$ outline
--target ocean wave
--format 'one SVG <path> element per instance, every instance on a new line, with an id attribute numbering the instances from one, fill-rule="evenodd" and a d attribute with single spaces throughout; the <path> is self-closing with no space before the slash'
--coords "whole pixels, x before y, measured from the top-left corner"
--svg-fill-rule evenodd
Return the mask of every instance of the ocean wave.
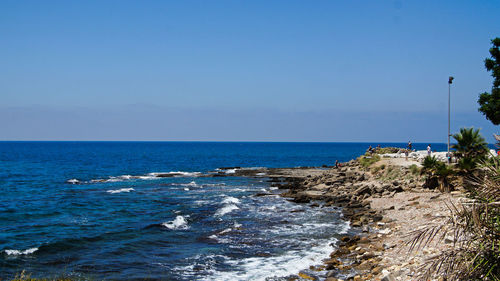
<path id="1" fill-rule="evenodd" d="M 225 229 L 219 232 L 219 234 L 223 234 L 228 233 L 232 231 L 232 228 L 229 228 Z"/>
<path id="2" fill-rule="evenodd" d="M 137 179 L 144 180 L 153 180 L 170 177 L 197 177 L 203 174 L 199 172 L 192 172 L 174 171 L 171 172 L 157 172 L 149 173 L 145 175 L 130 175 L 110 176 L 109 178 L 101 179 L 92 179 L 88 181 L 81 181 L 77 179 L 70 179 L 66 181 L 66 183 L 73 184 L 105 183 L 114 182 L 118 182 Z"/>
<path id="3" fill-rule="evenodd" d="M 113 190 L 107 190 L 107 192 L 112 194 L 125 192 L 129 192 L 134 191 L 134 188 L 121 188 L 123 189 Z"/>
<path id="4" fill-rule="evenodd" d="M 155 180 L 159 179 L 158 177 L 154 176 L 149 176 L 145 175 L 147 176 L 137 176 L 137 179 L 144 180 Z"/>
<path id="5" fill-rule="evenodd" d="M 221 187 L 226 186 L 226 183 L 218 183 L 216 184 L 205 184 L 202 186 L 211 187 Z"/>
<path id="6" fill-rule="evenodd" d="M 3 251 L 8 255 L 28 255 L 33 253 L 37 251 L 39 249 L 37 248 L 30 248 L 23 251 L 23 250 L 8 249 Z"/>
<path id="7" fill-rule="evenodd" d="M 190 183 L 186 183 L 178 184 L 178 185 L 186 187 L 202 187 L 195 182 L 196 181 L 191 181 Z"/>
<path id="8" fill-rule="evenodd" d="M 263 232 L 272 235 L 278 235 L 289 234 L 293 235 L 304 234 L 310 233 L 316 231 L 321 231 L 341 234 L 345 234 L 350 228 L 349 222 L 339 221 L 335 223 L 305 223 L 301 224 L 277 226 L 267 229 L 263 230 Z"/>
<path id="9" fill-rule="evenodd" d="M 220 217 L 233 211 L 239 209 L 239 207 L 233 204 L 228 204 L 224 206 L 216 211 L 215 216 L 219 216 Z"/>
<path id="10" fill-rule="evenodd" d="M 285 277 L 302 270 L 307 269 L 311 266 L 321 264 L 323 259 L 335 249 L 328 243 L 326 242 L 321 244 L 321 246 L 310 247 L 304 246 L 304 251 L 291 251 L 287 252 L 282 255 L 274 257 L 256 257 L 243 259 L 225 260 L 236 271 L 221 271 L 215 272 L 211 278 L 213 280 L 267 280 L 274 277 Z"/>
<path id="11" fill-rule="evenodd" d="M 191 258 L 193 262 L 187 265 L 183 265 L 175 266 L 171 269 L 175 272 L 179 273 L 183 277 L 178 279 L 186 280 L 186 277 L 191 278 L 188 280 L 214 280 L 212 279 L 207 279 L 207 276 L 211 276 L 217 272 L 214 269 L 215 266 L 222 263 L 229 258 L 223 255 L 203 255 L 199 254 Z M 172 264 L 164 264 L 170 268 Z M 199 274 L 203 271 L 203 275 Z"/>
<path id="12" fill-rule="evenodd" d="M 222 202 L 222 203 L 227 204 L 236 204 L 240 203 L 240 200 L 234 197 L 228 196 L 230 197 L 226 197 Z"/>
<path id="13" fill-rule="evenodd" d="M 172 221 L 164 223 L 162 223 L 162 225 L 170 229 L 180 229 L 184 230 L 189 229 L 188 223 L 184 217 L 179 215 Z"/>
<path id="14" fill-rule="evenodd" d="M 158 177 L 156 178 L 171 177 L 196 177 L 201 175 L 201 173 L 199 172 L 189 172 L 177 171 L 173 171 L 171 172 L 167 172 L 165 173 L 161 172 L 157 172 L 146 174 L 149 176 Z"/>

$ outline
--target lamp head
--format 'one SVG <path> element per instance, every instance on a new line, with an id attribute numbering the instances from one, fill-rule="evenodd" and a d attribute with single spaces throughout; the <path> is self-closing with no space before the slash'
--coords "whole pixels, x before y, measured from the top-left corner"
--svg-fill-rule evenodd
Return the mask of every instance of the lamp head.
<path id="1" fill-rule="evenodd" d="M 448 84 L 452 84 L 452 80 L 453 82 L 454 77 L 450 76 L 449 77 Z"/>

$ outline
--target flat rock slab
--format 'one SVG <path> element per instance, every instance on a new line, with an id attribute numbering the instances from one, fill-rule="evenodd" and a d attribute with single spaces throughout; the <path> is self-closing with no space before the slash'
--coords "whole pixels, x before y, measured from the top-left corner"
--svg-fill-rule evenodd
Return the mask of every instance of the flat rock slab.
<path id="1" fill-rule="evenodd" d="M 325 184 L 321 184 L 317 185 L 310 188 L 316 191 L 321 191 L 321 193 L 324 189 L 325 190 L 329 188 L 329 186 Z"/>
<path id="2" fill-rule="evenodd" d="M 314 198 L 322 198 L 324 194 L 324 192 L 323 191 L 311 190 L 307 190 L 299 193 L 309 197 Z"/>

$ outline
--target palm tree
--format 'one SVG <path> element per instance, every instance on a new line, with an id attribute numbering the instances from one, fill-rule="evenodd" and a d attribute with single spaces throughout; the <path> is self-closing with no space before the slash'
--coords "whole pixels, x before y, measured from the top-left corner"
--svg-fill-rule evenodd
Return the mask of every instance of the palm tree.
<path id="1" fill-rule="evenodd" d="M 484 138 L 480 134 L 480 129 L 474 130 L 474 128 L 461 128 L 460 133 L 452 135 L 458 143 L 451 146 L 456 150 L 455 154 L 460 158 L 469 158 L 484 157 L 488 150 L 487 144 Z"/>
<path id="2" fill-rule="evenodd" d="M 459 159 L 458 167 L 461 171 L 466 173 L 472 171 L 476 168 L 479 161 L 484 160 L 487 154 L 488 150 L 487 144 L 484 138 L 480 134 L 480 129 L 474 130 L 474 128 L 461 128 L 460 133 L 452 135 L 457 142 L 457 144 L 452 145 L 452 148 L 455 149 L 455 154 Z"/>

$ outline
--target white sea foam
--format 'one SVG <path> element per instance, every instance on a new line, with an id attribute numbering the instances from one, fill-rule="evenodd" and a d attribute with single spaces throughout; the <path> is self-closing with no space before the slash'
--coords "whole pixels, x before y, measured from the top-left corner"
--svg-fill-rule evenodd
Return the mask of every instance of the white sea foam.
<path id="1" fill-rule="evenodd" d="M 227 263 L 233 267 L 236 271 L 226 272 L 217 272 L 210 278 L 213 280 L 266 280 L 266 278 L 290 276 L 289 275 L 308 268 L 313 265 L 321 264 L 323 259 L 328 256 L 328 254 L 332 252 L 333 247 L 329 245 L 330 243 L 325 242 L 320 244 L 322 246 L 311 247 L 304 245 L 304 250 L 300 251 L 290 251 L 280 256 L 274 257 L 258 257 L 243 259 L 228 260 Z"/>
<path id="2" fill-rule="evenodd" d="M 233 224 L 234 228 L 238 228 L 242 226 L 242 225 L 236 222 L 234 222 L 234 226 Z"/>
<path id="3" fill-rule="evenodd" d="M 12 249 L 4 250 L 4 252 L 8 255 L 26 255 L 31 254 L 37 251 L 39 249 L 37 248 L 29 248 L 29 249 L 22 251 L 23 250 L 18 250 Z"/>
<path id="4" fill-rule="evenodd" d="M 77 184 L 81 182 L 77 179 L 70 179 L 65 182 L 72 184 Z"/>
<path id="5" fill-rule="evenodd" d="M 175 177 L 195 177 L 200 175 L 202 173 L 198 172 L 190 172 L 176 171 L 173 171 L 169 172 L 155 172 L 146 174 L 149 176 L 158 177 L 170 176 Z"/>
<path id="6" fill-rule="evenodd" d="M 209 203 L 209 201 L 205 200 L 197 200 L 193 202 L 195 205 L 199 206 L 204 205 Z"/>
<path id="7" fill-rule="evenodd" d="M 191 187 L 199 187 L 199 186 L 195 181 L 191 181 L 190 183 L 183 184 L 179 184 L 180 186 Z"/>
<path id="8" fill-rule="evenodd" d="M 187 188 L 184 188 L 185 191 L 189 191 L 190 189 L 186 187 Z"/>
<path id="9" fill-rule="evenodd" d="M 184 230 L 189 229 L 188 223 L 184 217 L 179 215 L 172 221 L 161 224 L 170 229 L 180 229 Z"/>
<path id="10" fill-rule="evenodd" d="M 204 184 L 204 186 L 209 187 L 213 187 L 226 186 L 226 184 L 224 183 L 219 183 L 215 184 Z"/>
<path id="11" fill-rule="evenodd" d="M 177 172 L 183 175 L 183 176 L 190 177 L 194 177 L 199 176 L 202 174 L 199 172 Z"/>
<path id="12" fill-rule="evenodd" d="M 235 174 L 237 169 L 229 169 L 224 172 L 227 174 Z"/>
<path id="13" fill-rule="evenodd" d="M 230 189 L 230 191 L 247 191 L 248 189 L 237 188 L 234 188 Z"/>
<path id="14" fill-rule="evenodd" d="M 226 205 L 225 205 L 221 208 L 216 211 L 215 216 L 219 216 L 219 217 L 229 213 L 240 208 L 233 204 L 228 204 Z"/>
<path id="15" fill-rule="evenodd" d="M 125 192 L 129 192 L 134 191 L 134 188 L 121 188 L 123 189 L 113 190 L 107 190 L 107 192 L 112 194 Z"/>
<path id="16" fill-rule="evenodd" d="M 214 280 L 212 279 L 207 279 L 207 275 L 208 277 L 217 272 L 213 268 L 229 257 L 221 255 L 204 255 L 200 254 L 192 257 L 193 262 L 187 265 L 181 266 L 174 266 L 173 269 L 171 263 L 158 264 L 182 275 L 182 279 L 190 278 L 189 280 Z M 200 275 L 201 272 L 205 275 Z M 202 271 L 199 269 L 203 267 Z"/>
<path id="17" fill-rule="evenodd" d="M 231 203 L 236 204 L 240 203 L 240 200 L 234 197 L 228 196 L 230 197 L 227 197 L 221 202 L 225 204 L 229 204 Z"/>
<path id="18" fill-rule="evenodd" d="M 106 182 L 120 182 L 125 180 L 119 177 L 112 177 L 105 181 Z"/>
<path id="19" fill-rule="evenodd" d="M 149 175 L 145 176 L 139 176 L 136 178 L 143 180 L 156 180 L 160 178 L 155 176 Z"/>
<path id="20" fill-rule="evenodd" d="M 106 179 L 93 179 L 85 183 L 97 183 L 118 182 L 128 180 L 138 179 L 145 180 L 156 180 L 160 179 L 164 177 L 196 177 L 202 174 L 199 172 L 188 172 L 177 171 L 173 172 L 155 172 L 144 175 L 135 176 L 131 175 L 111 176 Z M 71 179 L 66 182 L 74 184 L 82 183 L 76 179 Z"/>
<path id="21" fill-rule="evenodd" d="M 224 234 L 229 232 L 232 231 L 232 228 L 229 228 L 225 229 L 218 233 L 220 234 Z"/>

